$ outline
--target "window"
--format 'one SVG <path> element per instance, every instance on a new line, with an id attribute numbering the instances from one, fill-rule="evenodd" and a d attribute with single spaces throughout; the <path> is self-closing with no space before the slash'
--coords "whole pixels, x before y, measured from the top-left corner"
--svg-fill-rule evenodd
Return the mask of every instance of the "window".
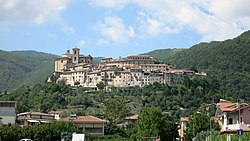
<path id="1" fill-rule="evenodd" d="M 231 118 L 228 119 L 228 124 L 233 124 L 233 119 Z"/>
<path id="2" fill-rule="evenodd" d="M 85 131 L 89 133 L 102 133 L 102 128 L 85 128 Z"/>

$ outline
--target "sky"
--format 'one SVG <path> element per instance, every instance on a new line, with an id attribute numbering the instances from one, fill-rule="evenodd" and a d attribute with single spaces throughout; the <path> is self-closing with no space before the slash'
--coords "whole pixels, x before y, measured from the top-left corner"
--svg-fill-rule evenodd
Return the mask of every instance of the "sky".
<path id="1" fill-rule="evenodd" d="M 173 48 L 188 48 L 201 42 L 220 41 L 233 38 L 250 29 L 250 0 L 0 0 L 0 49 L 5 51 L 22 50 L 32 50 L 59 55 L 63 54 L 66 50 L 76 47 L 80 48 L 80 53 L 84 55 L 90 54 L 95 57 L 125 57 L 129 55 L 134 55 L 147 52 L 158 49 Z"/>

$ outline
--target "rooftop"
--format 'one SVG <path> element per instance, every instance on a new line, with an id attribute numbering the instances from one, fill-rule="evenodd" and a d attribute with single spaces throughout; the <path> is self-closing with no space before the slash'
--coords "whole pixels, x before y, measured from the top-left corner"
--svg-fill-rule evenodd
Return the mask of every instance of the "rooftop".
<path id="1" fill-rule="evenodd" d="M 247 103 L 241 102 L 237 102 L 235 103 L 222 99 L 221 98 L 219 103 L 217 103 L 218 108 L 223 112 L 230 112 L 235 111 L 239 109 L 250 107 L 250 105 Z"/>
<path id="2" fill-rule="evenodd" d="M 58 121 L 71 122 L 69 121 L 84 123 L 82 122 L 87 123 L 104 123 L 107 121 L 93 116 L 78 116 L 76 119 L 72 120 L 70 120 L 70 117 L 63 118 Z"/>
<path id="3" fill-rule="evenodd" d="M 17 116 L 28 115 L 34 115 L 47 116 L 54 116 L 46 113 L 36 112 L 23 112 L 25 113 L 21 113 L 17 114 Z"/>

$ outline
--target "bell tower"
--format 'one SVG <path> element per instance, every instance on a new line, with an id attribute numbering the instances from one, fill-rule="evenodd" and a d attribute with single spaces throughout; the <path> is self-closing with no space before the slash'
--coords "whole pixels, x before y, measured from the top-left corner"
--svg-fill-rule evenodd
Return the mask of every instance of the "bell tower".
<path id="1" fill-rule="evenodd" d="M 73 49 L 72 62 L 73 63 L 78 64 L 79 62 L 79 53 L 80 49 L 76 47 L 74 48 Z"/>

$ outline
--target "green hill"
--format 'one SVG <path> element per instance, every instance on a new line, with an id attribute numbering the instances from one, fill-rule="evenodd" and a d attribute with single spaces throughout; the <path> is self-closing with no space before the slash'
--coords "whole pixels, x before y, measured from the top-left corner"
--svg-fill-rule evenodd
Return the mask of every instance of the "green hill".
<path id="1" fill-rule="evenodd" d="M 159 61 L 164 61 L 164 62 L 176 65 L 177 68 L 188 69 L 195 69 L 199 71 L 203 71 L 208 73 L 208 77 L 212 80 L 217 81 L 216 85 L 220 87 L 221 92 L 227 97 L 237 97 L 250 100 L 250 54 L 250 31 L 247 31 L 238 37 L 228 40 L 217 42 L 219 41 L 215 41 L 208 43 L 202 43 L 192 46 L 191 48 L 182 50 L 173 54 L 169 54 L 169 50 L 170 52 L 172 51 L 168 49 L 157 51 L 159 50 L 153 51 L 156 52 L 153 56 L 158 57 Z"/>
<path id="2" fill-rule="evenodd" d="M 142 55 L 148 55 L 152 56 L 158 60 L 158 61 L 162 61 L 167 60 L 177 53 L 182 51 L 186 49 L 180 48 L 181 49 L 174 48 L 172 49 L 160 49 L 152 51 L 147 53 L 143 53 Z"/>
<path id="3" fill-rule="evenodd" d="M 53 74 L 54 66 L 54 60 L 56 57 L 56 55 L 53 55 L 39 52 L 31 51 L 15 51 L 11 52 L 1 51 L 0 49 L 0 91 L 2 91 L 16 88 L 23 85 L 29 85 L 35 83 L 41 83 L 45 81 L 47 77 Z"/>

